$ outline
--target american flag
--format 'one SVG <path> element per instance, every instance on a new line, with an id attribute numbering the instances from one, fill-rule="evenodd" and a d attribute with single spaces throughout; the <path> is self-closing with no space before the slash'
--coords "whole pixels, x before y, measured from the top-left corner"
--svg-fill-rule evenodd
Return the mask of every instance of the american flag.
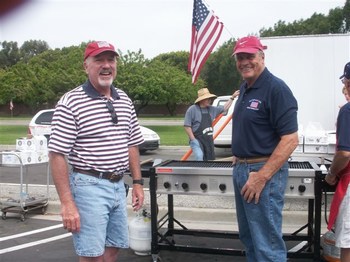
<path id="1" fill-rule="evenodd" d="M 223 23 L 219 21 L 219 17 L 215 16 L 213 12 L 208 10 L 208 9 L 201 0 L 194 0 L 193 14 L 192 25 L 192 33 L 190 53 L 188 69 L 192 74 L 192 83 L 195 83 L 199 75 L 201 69 L 205 63 L 211 52 L 219 39 L 223 29 Z"/>
<path id="2" fill-rule="evenodd" d="M 251 101 L 250 107 L 253 108 L 258 108 L 258 104 L 259 105 L 257 101 L 253 101 L 252 103 Z"/>

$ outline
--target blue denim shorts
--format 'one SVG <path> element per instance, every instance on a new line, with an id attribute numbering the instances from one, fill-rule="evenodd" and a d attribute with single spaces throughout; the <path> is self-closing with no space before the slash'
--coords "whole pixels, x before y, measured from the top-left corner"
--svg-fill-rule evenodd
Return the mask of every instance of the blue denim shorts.
<path id="1" fill-rule="evenodd" d="M 76 204 L 79 211 L 81 227 L 80 231 L 73 234 L 73 240 L 75 249 L 78 256 L 91 257 L 95 257 L 103 255 L 105 247 L 128 248 L 129 244 L 127 211 L 126 198 L 126 194 L 123 179 L 116 183 L 113 183 L 108 180 L 74 172 L 70 174 L 70 187 Z"/>

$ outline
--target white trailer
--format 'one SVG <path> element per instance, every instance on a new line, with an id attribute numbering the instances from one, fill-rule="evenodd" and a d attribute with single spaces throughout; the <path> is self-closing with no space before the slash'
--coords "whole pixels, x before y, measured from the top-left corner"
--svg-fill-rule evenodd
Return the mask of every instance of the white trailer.
<path id="1" fill-rule="evenodd" d="M 299 127 L 305 129 L 310 122 L 315 122 L 320 123 L 325 130 L 334 130 L 339 107 L 346 102 L 342 90 L 343 85 L 338 77 L 343 74 L 344 65 L 350 61 L 350 34 L 335 34 L 333 35 L 318 35 L 296 36 L 271 37 L 261 38 L 262 44 L 267 46 L 265 61 L 266 67 L 276 76 L 284 80 L 291 89 L 298 102 L 299 110 L 298 115 Z"/>

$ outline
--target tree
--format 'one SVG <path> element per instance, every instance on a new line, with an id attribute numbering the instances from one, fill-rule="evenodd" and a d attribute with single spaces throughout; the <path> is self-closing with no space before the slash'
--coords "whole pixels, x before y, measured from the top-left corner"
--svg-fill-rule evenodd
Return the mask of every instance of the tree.
<path id="1" fill-rule="evenodd" d="M 9 67 L 16 64 L 20 59 L 21 57 L 17 42 L 15 42 L 9 41 L 11 42 L 3 41 L 5 42 L 0 42 L 2 48 L 0 51 L 0 68 L 4 68 Z"/>
<path id="2" fill-rule="evenodd" d="M 122 54 L 118 60 L 118 75 L 116 81 L 117 87 L 125 91 L 133 101 L 139 104 L 141 109 L 147 106 L 150 100 L 154 100 L 152 92 L 147 93 L 145 87 L 145 73 L 147 65 L 149 62 L 144 56 L 140 50 L 137 52 L 130 52 L 128 49 L 127 54 L 123 55 Z"/>
<path id="3" fill-rule="evenodd" d="M 165 54 L 150 61 L 144 58 L 140 50 L 137 52 L 130 52 L 120 57 L 120 61 L 118 67 L 118 76 L 116 80 L 117 86 L 125 91 L 136 105 L 137 114 L 150 104 L 165 104 L 170 114 L 174 115 L 178 104 L 192 102 L 195 95 L 196 97 L 196 87 L 191 84 L 191 77 L 184 69 L 173 61 L 183 61 L 183 52 L 175 53 Z M 199 83 L 203 85 L 202 79 Z"/>
<path id="4" fill-rule="evenodd" d="M 32 40 L 28 41 L 25 41 L 19 49 L 17 42 L 9 42 L 5 41 L 1 43 L 0 58 L 0 68 L 10 67 L 23 60 L 27 62 L 32 57 L 42 53 L 45 51 L 49 50 L 49 46 L 45 41 L 37 40 Z"/>
<path id="5" fill-rule="evenodd" d="M 47 43 L 47 42 L 39 40 L 32 40 L 28 41 L 25 41 L 21 47 L 20 46 L 20 51 L 21 59 L 24 59 L 22 60 L 27 61 L 34 56 L 38 55 L 44 52 L 45 51 L 49 50 L 49 46 Z"/>
<path id="6" fill-rule="evenodd" d="M 344 30 L 344 33 L 350 31 L 350 0 L 346 0 L 343 10 L 343 16 L 344 28 L 345 26 Z"/>
<path id="7" fill-rule="evenodd" d="M 149 72 L 149 76 L 154 76 L 149 78 L 155 80 L 148 84 L 153 84 L 157 85 L 159 90 L 161 90 L 159 97 L 158 103 L 166 105 L 170 115 L 176 115 L 176 109 L 178 104 L 185 104 L 193 102 L 197 95 L 197 86 L 192 85 L 192 80 L 191 76 L 182 70 L 161 61 L 156 60 L 152 61 L 148 68 Z M 199 80 L 197 84 L 202 86 L 204 85 L 203 80 Z"/>
<path id="8" fill-rule="evenodd" d="M 301 19 L 288 24 L 284 21 L 279 20 L 274 26 L 267 29 L 263 27 L 259 32 L 261 37 L 276 36 L 301 35 L 318 34 L 345 33 L 349 32 L 350 20 L 350 0 L 346 0 L 344 8 L 340 8 L 338 7 L 330 10 L 327 16 L 326 15 L 315 13 L 309 18 L 305 20 Z"/>
<path id="9" fill-rule="evenodd" d="M 158 60 L 164 62 L 165 62 L 170 65 L 176 67 L 181 70 L 185 72 L 188 72 L 188 68 L 189 52 L 185 51 L 179 51 L 177 52 L 173 52 L 161 54 L 157 56 L 153 59 L 153 61 Z"/>
<path id="10" fill-rule="evenodd" d="M 238 90 L 241 77 L 240 76 L 236 69 L 235 62 L 232 56 L 233 51 L 233 47 L 235 43 L 235 39 L 230 39 L 217 49 L 209 58 L 202 70 L 200 77 L 203 78 L 208 85 L 209 90 L 213 93 L 217 95 L 228 95 L 233 93 L 233 90 Z"/>
<path id="11" fill-rule="evenodd" d="M 20 61 L 15 65 L 7 69 L 5 74 L 0 75 L 0 101 L 15 98 L 16 102 L 19 102 L 29 106 L 34 112 L 42 108 L 53 107 L 61 96 L 66 92 L 77 86 L 86 80 L 86 76 L 84 72 L 82 64 L 83 50 L 83 46 L 79 47 L 73 47 L 53 50 L 49 50 L 33 57 L 27 61 Z"/>

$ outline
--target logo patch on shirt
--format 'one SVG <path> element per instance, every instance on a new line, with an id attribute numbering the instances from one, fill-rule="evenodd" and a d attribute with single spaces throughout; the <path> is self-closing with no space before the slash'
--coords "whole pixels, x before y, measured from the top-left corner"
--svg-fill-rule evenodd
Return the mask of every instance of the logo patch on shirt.
<path id="1" fill-rule="evenodd" d="M 255 110 L 259 110 L 259 107 L 262 102 L 260 100 L 256 99 L 251 99 L 249 102 L 249 106 L 248 104 L 247 109 Z"/>

